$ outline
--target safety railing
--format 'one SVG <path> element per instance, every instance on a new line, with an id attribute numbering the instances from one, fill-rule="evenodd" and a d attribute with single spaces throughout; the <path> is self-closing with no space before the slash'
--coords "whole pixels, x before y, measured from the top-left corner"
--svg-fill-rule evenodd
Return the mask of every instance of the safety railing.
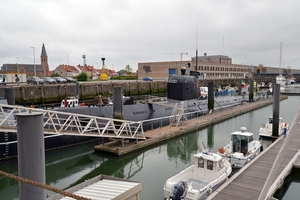
<path id="1" fill-rule="evenodd" d="M 100 117 L 78 114 L 71 113 L 59 111 L 54 110 L 49 110 L 30 108 L 19 106 L 14 106 L 10 105 L 0 104 L 0 131 L 5 132 L 17 132 L 17 124 L 16 115 L 19 113 L 25 113 L 38 112 L 43 114 L 44 121 L 43 124 L 44 129 L 44 133 L 49 134 L 54 134 L 75 135 L 84 136 L 107 137 L 112 138 L 135 139 L 146 139 L 144 135 L 143 126 L 143 122 L 136 122 L 132 121 L 122 120 Z"/>

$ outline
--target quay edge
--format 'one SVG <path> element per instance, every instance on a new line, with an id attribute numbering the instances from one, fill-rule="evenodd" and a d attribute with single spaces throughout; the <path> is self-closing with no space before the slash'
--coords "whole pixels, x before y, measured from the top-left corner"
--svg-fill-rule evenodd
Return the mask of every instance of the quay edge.
<path id="1" fill-rule="evenodd" d="M 273 99 L 269 99 L 267 100 L 262 100 L 234 107 L 230 109 L 226 109 L 222 111 L 217 112 L 196 118 L 191 119 L 185 122 L 185 123 L 178 127 L 170 125 L 151 130 L 144 133 L 147 139 L 142 141 L 130 141 L 126 143 L 125 142 L 123 147 L 120 140 L 116 140 L 99 145 L 93 147 L 95 151 L 99 151 L 111 153 L 119 156 L 143 149 L 144 148 L 159 144 L 173 138 L 181 136 L 199 128 L 203 128 L 212 124 L 218 123 L 239 115 L 267 106 L 273 103 Z M 283 100 L 288 98 L 287 96 L 281 95 L 279 100 Z"/>

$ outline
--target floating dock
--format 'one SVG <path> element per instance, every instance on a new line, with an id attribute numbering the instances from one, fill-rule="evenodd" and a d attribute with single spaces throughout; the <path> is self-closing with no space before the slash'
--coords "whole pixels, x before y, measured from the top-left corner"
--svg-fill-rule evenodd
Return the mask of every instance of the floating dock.
<path id="1" fill-rule="evenodd" d="M 195 118 L 190 119 L 181 123 L 178 127 L 170 125 L 169 126 L 165 126 L 145 132 L 144 134 L 147 139 L 138 141 L 134 140 L 125 140 L 125 142 L 120 140 L 116 140 L 99 145 L 98 145 L 93 148 L 97 151 L 100 151 L 112 153 L 119 156 L 151 146 L 168 140 L 175 137 L 181 136 L 199 128 L 203 128 L 209 125 L 217 123 L 231 118 L 260 108 L 269 105 L 273 103 L 273 99 L 264 99 L 254 102 L 250 103 L 246 103 L 242 105 L 209 114 Z M 280 100 L 287 99 L 287 96 L 280 96 Z"/>
<path id="2" fill-rule="evenodd" d="M 298 113 L 293 121 L 291 128 L 287 134 L 287 137 L 281 136 L 266 149 L 239 171 L 206 199 L 211 200 L 226 200 L 263 199 L 271 199 L 277 190 L 283 186 L 285 178 L 290 174 L 293 167 L 299 167 L 300 161 L 300 124 L 298 123 L 300 119 L 300 113 Z M 260 196 L 264 187 L 268 190 L 266 193 L 266 198 Z"/>

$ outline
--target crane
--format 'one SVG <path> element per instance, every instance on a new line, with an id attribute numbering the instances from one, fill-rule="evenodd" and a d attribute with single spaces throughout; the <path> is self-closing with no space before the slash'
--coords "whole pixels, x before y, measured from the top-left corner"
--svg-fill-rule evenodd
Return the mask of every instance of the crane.
<path id="1" fill-rule="evenodd" d="M 188 53 L 155 53 L 158 54 L 172 54 L 172 55 L 176 54 L 180 54 L 180 61 L 182 61 L 182 55 L 188 55 Z"/>

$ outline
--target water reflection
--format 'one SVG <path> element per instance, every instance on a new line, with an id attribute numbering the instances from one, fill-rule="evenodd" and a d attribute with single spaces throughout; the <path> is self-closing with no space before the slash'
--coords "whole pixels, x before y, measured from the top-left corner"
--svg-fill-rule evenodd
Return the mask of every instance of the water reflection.
<path id="1" fill-rule="evenodd" d="M 144 188 L 141 193 L 141 199 L 163 199 L 163 193 L 162 189 L 166 179 L 176 174 L 184 169 L 189 163 L 193 162 L 193 156 L 202 146 L 202 141 L 210 151 L 214 152 L 218 151 L 218 148 L 227 144 L 230 139 L 230 133 L 235 130 L 239 130 L 241 126 L 246 126 L 248 131 L 253 132 L 255 137 L 258 138 L 258 130 L 272 109 L 272 105 L 265 107 L 227 120 L 192 132 L 188 134 L 148 148 L 125 156 L 119 157 L 104 153 L 94 152 L 92 147 L 98 143 L 93 143 L 46 153 L 46 183 L 52 186 L 63 189 L 70 187 L 101 174 L 124 178 L 142 182 Z M 280 116 L 289 123 L 291 123 L 299 107 L 300 97 L 289 97 L 288 100 L 280 101 Z M 9 200 L 18 198 L 18 182 L 4 177 L 0 176 L 0 199 L 7 199 Z M 17 160 L 12 160 L 0 163 L 0 169 L 7 172 L 18 175 Z M 262 144 L 265 150 L 273 141 L 270 140 L 263 140 Z M 48 195 L 53 193 L 47 191 Z"/>
<path id="2" fill-rule="evenodd" d="M 212 125 L 210 125 L 207 129 L 207 136 L 208 134 L 207 139 L 207 145 L 209 148 L 213 148 L 214 144 L 214 132 L 213 132 L 214 130 Z"/>
<path id="3" fill-rule="evenodd" d="M 274 194 L 274 196 L 276 199 L 287 200 L 294 199 L 298 199 L 295 197 L 299 196 L 300 180 L 300 169 L 298 168 L 293 168 L 290 175 L 286 177 L 286 178 L 284 181 L 283 187 Z"/>
<path id="4" fill-rule="evenodd" d="M 197 136 L 197 134 L 190 134 L 185 137 L 179 138 L 168 142 L 167 147 L 167 154 L 170 160 L 180 158 L 180 160 L 186 164 L 190 163 L 193 156 L 193 152 L 195 152 L 195 149 L 198 149 Z"/>

